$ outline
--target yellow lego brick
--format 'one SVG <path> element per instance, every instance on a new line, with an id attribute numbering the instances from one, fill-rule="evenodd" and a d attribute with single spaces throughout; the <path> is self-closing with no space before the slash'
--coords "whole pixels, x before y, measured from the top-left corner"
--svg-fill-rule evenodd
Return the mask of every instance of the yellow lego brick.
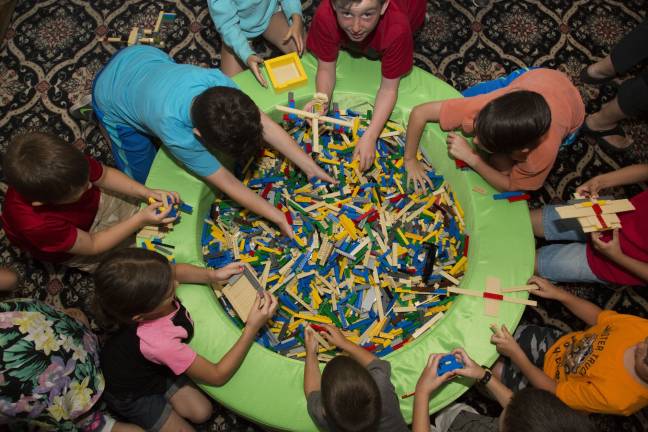
<path id="1" fill-rule="evenodd" d="M 271 248 L 264 246 L 260 246 L 259 245 L 258 250 L 263 251 L 277 255 L 281 255 L 282 253 L 281 251 L 275 248 Z"/>
<path id="2" fill-rule="evenodd" d="M 341 224 L 350 237 L 354 240 L 357 240 L 358 236 L 356 228 L 354 222 L 345 215 L 341 215 L 339 218 Z"/>
<path id="3" fill-rule="evenodd" d="M 455 264 L 449 272 L 449 274 L 453 275 L 453 276 L 460 272 L 464 267 L 468 259 L 464 256 L 462 256 Z"/>
<path id="4" fill-rule="evenodd" d="M 332 320 L 329 318 L 325 316 L 319 315 L 311 315 L 299 313 L 292 314 L 295 318 L 299 318 L 305 320 L 310 321 L 327 324 L 332 324 Z"/>

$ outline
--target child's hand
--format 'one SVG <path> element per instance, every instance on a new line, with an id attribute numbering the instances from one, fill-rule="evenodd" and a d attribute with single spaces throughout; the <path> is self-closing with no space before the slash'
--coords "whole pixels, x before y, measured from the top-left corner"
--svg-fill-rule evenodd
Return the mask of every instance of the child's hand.
<path id="1" fill-rule="evenodd" d="M 278 216 L 274 219 L 275 223 L 282 233 L 282 234 L 286 236 L 290 239 L 293 240 L 295 235 L 292 227 L 285 218 L 284 213 L 277 209 Z"/>
<path id="2" fill-rule="evenodd" d="M 267 83 L 260 71 L 259 65 L 263 63 L 263 59 L 254 54 L 253 54 L 248 57 L 246 63 L 252 72 L 257 80 L 262 86 L 267 88 Z"/>
<path id="3" fill-rule="evenodd" d="M 452 354 L 459 358 L 462 363 L 463 363 L 464 367 L 460 369 L 456 369 L 454 372 L 458 375 L 478 380 L 483 378 L 485 372 L 483 368 L 474 361 L 466 352 L 463 348 L 457 348 L 452 351 Z"/>
<path id="4" fill-rule="evenodd" d="M 614 229 L 612 232 L 612 238 L 606 242 L 602 240 L 603 232 L 592 232 L 591 234 L 592 244 L 595 250 L 599 252 L 611 260 L 616 261 L 619 257 L 623 256 L 623 252 L 621 249 L 619 240 L 618 235 L 618 229 Z"/>
<path id="5" fill-rule="evenodd" d="M 359 160 L 360 164 L 360 170 L 365 171 L 369 169 L 373 163 L 375 158 L 376 150 L 376 138 L 371 137 L 366 131 L 359 140 L 354 150 L 353 154 L 353 158 Z"/>
<path id="6" fill-rule="evenodd" d="M 309 179 L 314 177 L 331 184 L 337 184 L 338 182 L 313 161 L 312 166 L 309 170 L 305 171 L 305 173 Z"/>
<path id="7" fill-rule="evenodd" d="M 288 31 L 284 37 L 283 42 L 284 45 L 288 43 L 292 39 L 294 40 L 297 51 L 300 56 L 303 54 L 304 45 L 303 44 L 303 23 L 301 15 L 294 14 L 291 18 L 292 18 L 292 23 Z"/>
<path id="8" fill-rule="evenodd" d="M 447 372 L 440 376 L 437 376 L 438 365 L 440 360 L 445 354 L 431 354 L 428 359 L 427 365 L 423 370 L 417 382 L 415 392 L 429 398 L 430 395 L 443 384 L 451 379 L 456 375 L 454 370 Z"/>
<path id="9" fill-rule="evenodd" d="M 598 197 L 599 191 L 607 187 L 601 179 L 601 176 L 596 176 L 591 179 L 576 188 L 575 192 L 581 195 L 594 198 Z"/>
<path id="10" fill-rule="evenodd" d="M 144 197 L 145 200 L 151 197 L 157 201 L 161 202 L 166 206 L 169 201 L 169 197 L 171 202 L 178 205 L 181 201 L 180 197 L 178 193 L 174 191 L 169 191 L 157 189 L 148 189 L 146 197 Z"/>
<path id="11" fill-rule="evenodd" d="M 177 217 L 167 217 L 170 212 L 171 212 L 172 208 L 171 206 L 164 206 L 167 208 L 165 210 L 159 213 L 157 212 L 159 207 L 164 205 L 160 202 L 156 202 L 139 211 L 138 216 L 140 217 L 142 226 L 153 225 L 165 224 L 173 222 Z"/>
<path id="12" fill-rule="evenodd" d="M 262 328 L 265 324 L 274 314 L 278 306 L 277 298 L 266 291 L 262 295 L 258 294 L 250 310 L 246 324 L 246 327 L 248 327 L 256 333 Z M 261 301 L 263 301 L 263 306 L 260 307 Z"/>
<path id="13" fill-rule="evenodd" d="M 343 350 L 346 344 L 350 343 L 342 333 L 339 328 L 333 325 L 326 324 L 322 325 L 326 330 L 326 332 L 320 332 L 321 336 L 328 342 Z"/>
<path id="14" fill-rule="evenodd" d="M 496 345 L 497 352 L 507 357 L 512 358 L 520 354 L 524 355 L 523 351 L 508 330 L 505 325 L 501 325 L 501 330 L 496 329 L 496 333 L 491 336 L 491 343 Z"/>
<path id="15" fill-rule="evenodd" d="M 408 188 L 410 184 L 410 182 L 413 183 L 414 189 L 417 194 L 419 191 L 426 192 L 426 183 L 433 190 L 433 183 L 431 179 L 427 176 L 426 171 L 423 165 L 419 161 L 415 159 L 404 159 L 404 164 L 407 175 Z"/>
<path id="16" fill-rule="evenodd" d="M 475 153 L 466 140 L 466 139 L 461 136 L 451 132 L 452 133 L 448 133 L 446 141 L 448 146 L 448 152 L 454 159 L 458 159 L 462 160 L 472 167 L 475 163 Z"/>
<path id="17" fill-rule="evenodd" d="M 316 99 L 312 99 L 304 105 L 303 110 L 308 112 L 312 112 L 321 115 L 325 115 L 328 111 L 328 102 L 323 102 Z M 321 108 L 319 111 L 315 112 L 314 109 L 316 106 L 320 106 Z M 308 119 L 309 124 L 312 123 Z"/>
<path id="18" fill-rule="evenodd" d="M 223 267 L 219 269 L 210 269 L 208 275 L 210 283 L 219 282 L 224 282 L 234 275 L 243 272 L 243 266 L 241 262 L 232 262 Z"/>
<path id="19" fill-rule="evenodd" d="M 317 355 L 319 347 L 319 343 L 314 334 L 316 331 L 309 326 L 306 326 L 304 331 L 306 352 L 307 356 L 313 355 Z"/>
<path id="20" fill-rule="evenodd" d="M 535 284 L 538 288 L 537 290 L 529 291 L 534 295 L 547 299 L 560 300 L 565 292 L 564 290 L 556 286 L 547 280 L 538 276 L 533 276 L 528 280 L 528 284 Z"/>

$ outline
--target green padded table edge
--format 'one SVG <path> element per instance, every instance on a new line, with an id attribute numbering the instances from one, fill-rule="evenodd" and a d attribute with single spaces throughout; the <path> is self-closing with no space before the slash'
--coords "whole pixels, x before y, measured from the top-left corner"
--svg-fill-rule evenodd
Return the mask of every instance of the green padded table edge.
<path id="1" fill-rule="evenodd" d="M 435 124 L 428 124 L 420 144 L 426 158 L 450 183 L 463 209 L 470 239 L 468 266 L 461 287 L 481 291 L 488 276 L 499 277 L 502 287 L 523 284 L 533 271 L 534 245 L 526 202 L 493 201 L 492 195 L 495 191 L 471 170 L 463 171 L 456 169 L 453 160 L 448 157 L 445 142 L 446 134 Z M 311 431 L 317 430 L 307 414 L 303 386 L 303 362 L 287 358 L 254 343 L 237 374 L 223 387 L 200 386 L 212 397 L 230 409 L 258 423 L 280 430 Z M 484 299 L 459 295 L 453 306 L 437 324 L 417 339 L 385 357 L 392 365 L 392 379 L 398 396 L 412 391 L 430 353 L 443 353 L 462 345 L 478 364 L 492 364 L 498 355 L 490 341 L 490 323 L 505 324 L 510 330 L 516 327 L 525 307 L 520 305 L 502 302 L 497 319 L 484 316 Z M 215 196 L 202 181 L 184 170 L 166 151 L 159 151 L 147 180 L 147 186 L 178 191 L 183 200 L 194 207 L 193 215 L 182 215 L 182 221 L 165 237 L 165 242 L 176 245 L 175 255 L 176 261 L 204 266 L 200 243 L 203 221 Z M 219 360 L 237 340 L 240 331 L 226 314 L 208 286 L 186 285 L 179 286 L 178 295 L 190 313 L 195 324 L 195 334 L 190 344 L 198 353 L 213 361 Z M 380 62 L 353 58 L 342 51 L 338 60 L 335 99 L 342 106 L 365 110 L 368 103 L 372 103 L 380 83 Z M 398 101 L 391 119 L 406 122 L 412 107 L 428 101 L 461 97 L 455 89 L 417 67 L 400 82 Z M 279 113 L 273 111 L 275 104 L 287 105 L 287 93 L 276 94 L 272 89 L 263 89 L 248 71 L 237 76 L 234 81 L 266 112 L 276 120 L 280 118 Z M 471 382 L 457 379 L 441 388 L 430 401 L 430 412 L 435 412 L 452 402 L 469 388 Z M 314 95 L 315 58 L 305 54 L 302 62 L 309 77 L 308 84 L 293 91 L 298 108 Z M 411 422 L 413 398 L 401 400 L 401 409 L 406 420 Z M 475 185 L 487 190 L 486 196 L 472 190 Z M 526 298 L 527 293 L 514 293 L 515 297 Z"/>

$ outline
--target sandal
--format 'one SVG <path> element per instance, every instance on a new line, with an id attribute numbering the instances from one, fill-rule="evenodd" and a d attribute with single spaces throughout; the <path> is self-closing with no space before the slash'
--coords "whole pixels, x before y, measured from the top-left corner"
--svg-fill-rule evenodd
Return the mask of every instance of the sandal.
<path id="1" fill-rule="evenodd" d="M 592 130 L 585 121 L 581 127 L 581 132 L 594 138 L 595 142 L 599 147 L 612 153 L 624 153 L 633 143 L 623 148 L 617 147 L 608 142 L 604 137 L 613 136 L 620 136 L 626 138 L 626 134 L 619 124 L 610 129 L 599 131 Z"/>
<path id="2" fill-rule="evenodd" d="M 602 84 L 606 83 L 612 80 L 615 77 L 596 78 L 592 77 L 588 72 L 589 65 L 583 68 L 580 73 L 580 81 L 585 84 L 595 85 Z"/>

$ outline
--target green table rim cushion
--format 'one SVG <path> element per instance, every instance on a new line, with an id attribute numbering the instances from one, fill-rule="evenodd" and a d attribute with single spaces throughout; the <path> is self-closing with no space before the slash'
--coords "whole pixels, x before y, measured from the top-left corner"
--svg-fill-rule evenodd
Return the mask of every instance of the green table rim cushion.
<path id="1" fill-rule="evenodd" d="M 492 200 L 494 191 L 476 172 L 457 170 L 446 152 L 445 133 L 435 124 L 429 124 L 420 143 L 426 157 L 451 185 L 465 212 L 465 218 L 470 239 L 468 269 L 460 286 L 481 291 L 487 276 L 499 277 L 503 287 L 522 284 L 533 271 L 534 244 L 525 202 L 512 203 Z M 303 390 L 303 362 L 287 358 L 254 343 L 240 368 L 229 383 L 221 387 L 200 386 L 212 397 L 230 409 L 256 422 L 277 429 L 303 431 L 317 430 L 308 415 Z M 398 395 L 412 391 L 430 353 L 447 352 L 462 345 L 478 364 L 491 365 L 497 357 L 496 349 L 489 343 L 491 323 L 506 324 L 510 330 L 515 328 L 524 310 L 523 306 L 506 303 L 500 305 L 499 318 L 490 318 L 483 315 L 483 298 L 460 296 L 442 320 L 416 340 L 385 357 L 392 364 L 392 379 Z M 147 186 L 178 191 L 184 201 L 195 207 L 192 215 L 183 215 L 182 220 L 166 238 L 165 242 L 176 245 L 176 261 L 204 266 L 200 245 L 202 226 L 214 196 L 210 189 L 200 180 L 187 172 L 164 151 L 159 151 L 147 182 Z M 200 354 L 213 361 L 219 360 L 235 342 L 240 332 L 219 304 L 209 287 L 197 285 L 182 285 L 177 293 L 191 314 L 195 324 L 195 333 L 191 346 Z M 360 100 L 372 103 L 380 83 L 380 62 L 352 58 L 341 52 L 337 66 L 337 82 L 334 99 L 345 108 Z M 392 118 L 406 122 L 412 107 L 424 102 L 460 97 L 456 90 L 423 70 L 415 68 L 400 84 L 399 97 Z M 278 120 L 280 114 L 272 111 L 275 104 L 287 105 L 287 93 L 275 94 L 273 90 L 260 87 L 250 73 L 238 74 L 235 80 L 245 92 L 253 98 L 260 108 Z M 440 389 L 430 401 L 430 411 L 435 412 L 453 401 L 469 388 L 470 381 L 455 380 Z M 310 81 L 306 86 L 293 90 L 298 107 L 314 95 L 316 59 L 306 54 L 302 60 Z M 406 420 L 411 422 L 413 398 L 401 400 L 401 409 Z M 475 185 L 489 191 L 485 196 L 473 191 Z M 514 296 L 527 297 L 524 292 Z"/>

